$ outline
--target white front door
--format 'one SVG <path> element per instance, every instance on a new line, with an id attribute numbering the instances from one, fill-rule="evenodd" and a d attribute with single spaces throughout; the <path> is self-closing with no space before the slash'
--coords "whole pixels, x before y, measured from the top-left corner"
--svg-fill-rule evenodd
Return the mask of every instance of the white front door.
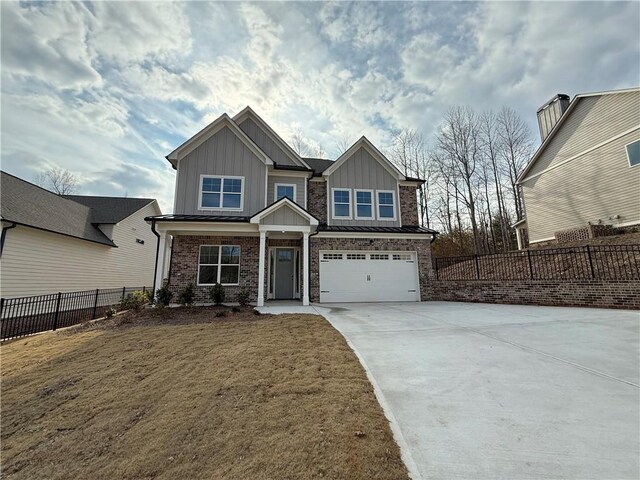
<path id="1" fill-rule="evenodd" d="M 398 301 L 420 301 L 419 289 L 418 270 L 415 252 L 375 251 L 321 251 L 319 272 L 320 278 L 320 302 L 375 302 Z"/>

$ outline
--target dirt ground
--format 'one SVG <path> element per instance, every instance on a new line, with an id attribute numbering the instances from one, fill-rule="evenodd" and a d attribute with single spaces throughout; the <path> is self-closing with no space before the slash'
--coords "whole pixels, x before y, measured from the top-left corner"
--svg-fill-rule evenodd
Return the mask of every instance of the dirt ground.
<path id="1" fill-rule="evenodd" d="M 2 345 L 1 449 L 2 473 L 5 478 L 46 479 L 91 478 L 153 479 L 157 478 L 262 479 L 332 478 L 337 479 L 407 479 L 407 473 L 387 422 L 359 362 L 342 337 L 320 315 L 254 315 L 251 310 L 233 312 L 213 307 L 147 310 L 60 331 L 19 339 Z"/>

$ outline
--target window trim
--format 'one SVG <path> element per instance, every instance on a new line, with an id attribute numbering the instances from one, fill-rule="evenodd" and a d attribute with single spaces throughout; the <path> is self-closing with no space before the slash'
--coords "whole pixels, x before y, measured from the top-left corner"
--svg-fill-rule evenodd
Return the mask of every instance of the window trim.
<path id="1" fill-rule="evenodd" d="M 240 267 L 241 263 L 242 249 L 240 245 L 221 245 L 203 244 L 199 246 L 198 255 L 197 286 L 213 286 L 215 283 L 200 283 L 200 266 L 217 266 L 217 283 L 220 283 L 222 266 L 238 266 L 238 283 L 221 283 L 222 286 L 240 286 Z M 215 264 L 202 264 L 200 261 L 202 247 L 218 247 L 218 262 Z M 238 248 L 239 252 L 239 256 L 238 263 L 236 264 L 221 263 L 222 253 L 223 247 L 227 247 Z"/>
<path id="2" fill-rule="evenodd" d="M 630 145 L 637 143 L 640 143 L 640 139 L 632 141 L 628 143 L 624 146 L 627 159 L 629 167 L 632 168 L 640 166 L 640 162 L 634 165 L 631 164 L 631 159 L 629 155 L 629 151 L 627 147 Z"/>
<path id="3" fill-rule="evenodd" d="M 354 189 L 353 199 L 354 203 L 354 218 L 357 220 L 375 220 L 375 212 L 376 208 L 375 201 L 375 194 L 374 190 L 370 189 Z M 371 194 L 371 204 L 370 202 L 371 210 L 371 217 L 364 217 L 358 216 L 358 206 L 357 193 L 359 192 L 367 192 Z M 370 205 L 368 204 L 361 204 L 364 205 Z"/>
<path id="4" fill-rule="evenodd" d="M 348 188 L 336 188 L 331 188 L 331 200 L 332 220 L 353 220 L 353 209 L 352 207 L 353 201 L 352 189 Z M 348 202 L 349 210 L 349 216 L 336 216 L 336 212 L 335 207 L 336 207 L 335 196 L 335 191 L 345 191 L 349 193 L 349 204 Z M 340 205 L 344 205 L 346 203 L 339 203 Z"/>
<path id="5" fill-rule="evenodd" d="M 239 212 L 244 210 L 244 196 L 245 176 L 216 175 L 202 174 L 200 176 L 198 195 L 198 210 L 209 211 L 235 211 Z M 218 207 L 207 207 L 203 206 L 203 192 L 203 182 L 204 178 L 221 179 L 220 206 Z M 227 208 L 223 207 L 224 181 L 226 179 L 237 179 L 241 181 L 240 202 L 240 208 Z"/>
<path id="6" fill-rule="evenodd" d="M 289 199 L 297 204 L 296 198 L 297 200 L 297 185 L 294 183 L 275 183 L 274 186 L 274 198 L 273 202 L 278 201 L 277 191 L 279 186 L 289 187 L 293 187 L 293 195 L 294 199 Z"/>
<path id="7" fill-rule="evenodd" d="M 393 190 L 376 190 L 376 217 L 378 221 L 397 221 L 397 209 L 396 192 Z M 381 217 L 380 212 L 379 193 L 389 193 L 392 195 L 393 205 L 392 204 L 393 210 L 393 217 Z"/>

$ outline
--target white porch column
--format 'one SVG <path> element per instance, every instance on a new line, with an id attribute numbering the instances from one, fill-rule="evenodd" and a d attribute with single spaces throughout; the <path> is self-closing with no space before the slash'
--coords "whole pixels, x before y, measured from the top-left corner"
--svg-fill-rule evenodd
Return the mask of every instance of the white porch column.
<path id="1" fill-rule="evenodd" d="M 303 236 L 303 305 L 309 305 L 309 241 L 309 233 L 304 231 Z"/>
<path id="2" fill-rule="evenodd" d="M 163 280 L 165 268 L 166 255 L 167 243 L 167 233 L 162 231 L 158 233 L 160 236 L 159 241 L 159 245 L 155 275 L 155 287 L 156 291 L 163 287 Z M 155 299 L 156 295 L 156 292 L 153 292 Z"/>
<path id="3" fill-rule="evenodd" d="M 523 249 L 522 234 L 521 229 L 517 228 L 516 228 L 516 233 L 518 250 L 522 250 Z"/>
<path id="4" fill-rule="evenodd" d="M 257 305 L 259 307 L 264 306 L 264 297 L 265 275 L 265 262 L 266 240 L 266 231 L 260 231 L 259 256 L 258 288 Z"/>

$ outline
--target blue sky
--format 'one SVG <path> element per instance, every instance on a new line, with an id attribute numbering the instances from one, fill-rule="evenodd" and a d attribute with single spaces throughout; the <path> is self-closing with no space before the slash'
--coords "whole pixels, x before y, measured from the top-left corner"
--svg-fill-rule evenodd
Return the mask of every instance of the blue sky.
<path id="1" fill-rule="evenodd" d="M 311 148 L 320 147 L 335 159 L 338 141 L 366 136 L 384 150 L 399 129 L 414 128 L 430 138 L 450 105 L 468 105 L 478 110 L 510 106 L 529 122 L 535 134 L 535 110 L 556 93 L 574 94 L 640 85 L 640 6 L 639 2 L 431 3 L 296 3 L 168 3 L 164 2 L 20 3 L 2 2 L 1 169 L 29 180 L 51 165 L 66 168 L 79 176 L 83 194 L 157 197 L 164 212 L 171 210 L 174 174 L 164 156 L 223 112 L 233 114 L 249 104 L 287 140 L 299 130 Z"/>

